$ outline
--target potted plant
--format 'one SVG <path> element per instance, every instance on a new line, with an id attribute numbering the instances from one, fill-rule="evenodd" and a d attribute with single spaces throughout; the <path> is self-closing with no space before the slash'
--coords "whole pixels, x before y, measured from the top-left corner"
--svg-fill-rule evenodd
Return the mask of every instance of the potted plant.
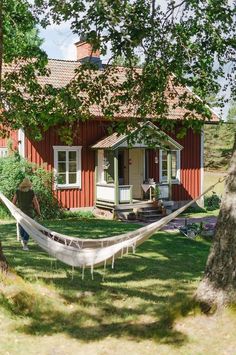
<path id="1" fill-rule="evenodd" d="M 158 185 L 156 185 L 154 189 L 153 205 L 156 207 L 157 207 L 161 206 L 163 202 L 162 201 L 160 198 L 161 197 L 161 193 L 160 189 Z"/>

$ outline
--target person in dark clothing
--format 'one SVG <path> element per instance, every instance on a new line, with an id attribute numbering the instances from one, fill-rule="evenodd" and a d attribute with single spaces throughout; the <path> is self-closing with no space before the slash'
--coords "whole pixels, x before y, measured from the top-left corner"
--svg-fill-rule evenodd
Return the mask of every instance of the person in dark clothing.
<path id="1" fill-rule="evenodd" d="M 40 208 L 39 203 L 35 194 L 33 190 L 32 189 L 32 185 L 31 181 L 27 178 L 24 178 L 16 192 L 16 193 L 13 198 L 12 202 L 16 205 L 27 215 L 32 218 L 34 217 L 34 209 L 39 216 L 40 214 Z M 24 229 L 21 225 L 19 225 L 19 229 L 21 237 L 23 248 L 23 250 L 29 250 L 28 245 L 29 235 Z"/>

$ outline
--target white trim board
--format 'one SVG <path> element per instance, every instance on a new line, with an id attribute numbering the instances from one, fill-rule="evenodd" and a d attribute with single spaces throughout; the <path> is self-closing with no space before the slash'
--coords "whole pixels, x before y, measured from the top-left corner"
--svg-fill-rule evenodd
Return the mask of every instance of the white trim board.
<path id="1" fill-rule="evenodd" d="M 21 157 L 24 158 L 25 158 L 25 133 L 23 129 L 19 129 L 18 132 L 18 151 Z"/>

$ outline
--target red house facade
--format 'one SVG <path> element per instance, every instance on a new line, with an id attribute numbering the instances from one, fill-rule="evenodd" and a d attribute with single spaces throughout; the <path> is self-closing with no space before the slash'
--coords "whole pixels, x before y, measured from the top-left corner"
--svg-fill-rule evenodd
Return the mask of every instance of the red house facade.
<path id="1" fill-rule="evenodd" d="M 84 208 L 96 206 L 112 210 L 119 206 L 132 204 L 149 198 L 153 187 L 158 184 L 161 199 L 175 201 L 176 206 L 196 197 L 203 191 L 203 152 L 204 136 L 203 132 L 197 133 L 189 128 L 184 138 L 178 139 L 174 133 L 164 135 L 165 141 L 165 149 L 161 141 L 154 149 L 150 149 L 147 143 L 142 139 L 138 140 L 132 147 L 128 143 L 128 136 L 119 136 L 115 133 L 109 136 L 107 129 L 110 123 L 98 115 L 85 122 L 79 122 L 79 135 L 75 138 L 71 146 L 64 145 L 60 140 L 56 128 L 50 128 L 44 135 L 43 140 L 36 142 L 27 137 L 23 130 L 11 132 L 11 138 L 14 147 L 18 149 L 21 155 L 28 160 L 39 165 L 44 165 L 46 169 L 54 171 L 56 179 L 54 189 L 57 197 L 63 207 L 70 209 Z M 49 60 L 49 67 L 52 75 L 46 80 L 56 87 L 66 85 L 74 75 L 74 71 L 78 65 L 78 61 Z M 83 60 L 91 56 L 91 48 L 85 43 L 78 42 L 77 46 L 78 60 Z M 170 113 L 170 119 L 177 120 L 176 133 L 184 117 L 182 111 L 177 109 Z M 8 152 L 7 139 L 0 139 L 0 156 L 6 156 Z M 142 130 L 144 126 L 158 133 L 159 129 L 152 122 L 148 122 L 138 130 Z M 96 60 L 100 60 L 97 51 L 94 55 Z M 217 121 L 218 117 L 213 113 L 213 120 Z"/>

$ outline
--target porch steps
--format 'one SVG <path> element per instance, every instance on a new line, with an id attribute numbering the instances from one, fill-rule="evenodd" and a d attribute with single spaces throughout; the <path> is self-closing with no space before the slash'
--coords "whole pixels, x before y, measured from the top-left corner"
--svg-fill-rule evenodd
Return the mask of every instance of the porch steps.
<path id="1" fill-rule="evenodd" d="M 142 202 L 136 202 L 132 204 L 123 205 L 125 204 L 117 205 L 114 209 L 114 214 L 118 219 L 125 220 L 138 220 L 146 223 L 150 223 L 156 221 L 164 216 L 165 216 L 160 208 L 161 207 L 155 207 L 153 206 L 153 202 L 148 201 Z M 168 214 L 172 212 L 173 204 L 174 206 L 173 201 L 164 201 L 164 205 L 166 214 Z"/>
<path id="2" fill-rule="evenodd" d="M 128 204 L 120 204 L 116 206 L 115 205 L 115 210 L 122 210 L 138 209 L 148 207 L 152 208 L 151 207 L 153 206 L 153 202 L 151 201 L 138 201 Z"/>
<path id="3" fill-rule="evenodd" d="M 146 207 L 148 208 L 143 208 L 139 210 L 138 209 L 137 215 L 137 219 L 143 222 L 150 223 L 156 221 L 164 216 L 160 208 L 154 207 Z"/>

